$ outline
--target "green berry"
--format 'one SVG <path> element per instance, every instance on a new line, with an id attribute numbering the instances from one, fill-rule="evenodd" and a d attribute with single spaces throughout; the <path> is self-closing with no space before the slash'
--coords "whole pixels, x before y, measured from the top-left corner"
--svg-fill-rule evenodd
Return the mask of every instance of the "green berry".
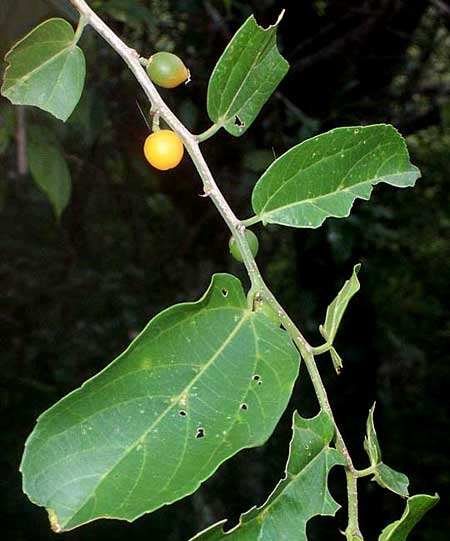
<path id="1" fill-rule="evenodd" d="M 151 80 L 157 85 L 164 88 L 174 88 L 185 82 L 189 79 L 190 75 L 189 71 L 186 67 L 181 59 L 177 55 L 167 52 L 158 52 L 151 56 L 148 62 L 147 69 L 148 74 Z"/>
<path id="2" fill-rule="evenodd" d="M 254 257 L 258 254 L 259 242 L 257 236 L 250 230 L 246 230 L 245 235 L 250 248 L 251 253 Z M 234 237 L 232 236 L 229 241 L 229 249 L 232 256 L 238 261 L 243 263 L 243 259 Z"/>

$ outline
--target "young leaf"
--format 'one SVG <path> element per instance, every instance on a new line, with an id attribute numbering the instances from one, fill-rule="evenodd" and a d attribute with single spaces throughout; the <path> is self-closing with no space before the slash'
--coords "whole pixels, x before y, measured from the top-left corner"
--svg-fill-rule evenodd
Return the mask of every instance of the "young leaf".
<path id="1" fill-rule="evenodd" d="M 351 299 L 360 289 L 360 283 L 357 276 L 362 265 L 358 264 L 354 266 L 352 275 L 350 279 L 346 281 L 344 285 L 336 297 L 327 309 L 324 325 L 320 327 L 320 332 L 326 341 L 331 344 L 333 343 L 343 316 Z"/>
<path id="2" fill-rule="evenodd" d="M 340 507 L 331 496 L 327 486 L 328 475 L 333 466 L 345 463 L 342 455 L 329 446 L 334 434 L 334 426 L 328 414 L 323 411 L 312 419 L 303 419 L 295 412 L 293 420 L 293 437 L 285 477 L 278 485 L 262 507 L 253 509 L 242 516 L 239 525 L 225 534 L 222 528 L 225 521 L 218 523 L 194 537 L 191 541 L 285 541 L 307 541 L 306 526 L 308 521 L 318 515 L 334 515 Z"/>
<path id="3" fill-rule="evenodd" d="M 266 29 L 260 28 L 252 15 L 238 31 L 230 42 L 216 65 L 209 82 L 207 100 L 208 114 L 213 122 L 223 127 L 231 134 L 235 136 L 240 136 L 248 129 L 265 103 L 286 74 L 289 68 L 287 61 L 281 56 L 277 48 L 276 39 L 276 31 L 281 18 L 272 26 Z"/>
<path id="4" fill-rule="evenodd" d="M 408 488 L 409 484 L 409 480 L 407 476 L 393 469 L 381 462 L 376 468 L 373 479 L 376 482 L 382 487 L 387 489 L 403 497 L 408 497 L 409 493 Z"/>
<path id="5" fill-rule="evenodd" d="M 46 142 L 34 140 L 28 142 L 27 149 L 27 153 L 30 170 L 34 180 L 39 187 L 48 197 L 53 207 L 56 217 L 59 219 L 70 199 L 71 191 L 71 177 L 67 162 L 56 145 Z"/>
<path id="6" fill-rule="evenodd" d="M 291 149 L 275 161 L 257 183 L 253 191 L 252 200 L 254 212 L 263 223 L 273 223 L 295 227 L 317 228 L 329 217 L 347 217 L 356 198 L 369 199 L 374 185 L 383 182 L 398 187 L 413 186 L 420 175 L 419 170 L 410 164 L 408 152 L 404 140 L 394 127 L 387 125 L 374 125 L 363 127 L 338 128 L 308 140 Z"/>
<path id="7" fill-rule="evenodd" d="M 409 481 L 407 476 L 395 470 L 384 464 L 381 460 L 382 456 L 374 424 L 374 419 L 375 403 L 370 410 L 367 421 L 367 433 L 364 442 L 364 447 L 369 457 L 372 466 L 375 467 L 372 480 L 376 482 L 382 487 L 387 489 L 403 497 L 408 497 L 408 491 Z"/>
<path id="8" fill-rule="evenodd" d="M 227 459 L 242 449 L 261 445 L 267 440 L 287 405 L 299 368 L 299 356 L 287 334 L 262 313 L 255 313 L 248 308 L 245 294 L 238 279 L 230 275 L 214 275 L 211 286 L 200 301 L 172 306 L 156 316 L 122 355 L 100 373 L 63 399 L 42 415 L 27 442 L 22 464 L 25 491 L 32 501 L 47 508 L 53 528 L 58 531 L 67 530 L 101 517 L 131 520 L 192 493 Z"/>
<path id="9" fill-rule="evenodd" d="M 374 424 L 374 413 L 376 404 L 375 403 L 369 411 L 366 426 L 366 436 L 364 442 L 364 447 L 369 457 L 371 465 L 375 466 L 381 462 L 381 451 L 378 440 Z"/>
<path id="10" fill-rule="evenodd" d="M 379 537 L 379 541 L 406 541 L 409 534 L 426 513 L 437 504 L 439 500 L 439 496 L 437 494 L 433 496 L 427 495 L 415 495 L 407 499 L 405 510 L 401 518 L 388 526 L 383 530 Z"/>
<path id="11" fill-rule="evenodd" d="M 69 117 L 77 104 L 81 95 L 84 84 L 86 67 L 83 51 L 76 45 L 74 29 L 65 19 L 54 18 L 44 22 L 35 28 L 21 40 L 6 54 L 5 59 L 9 64 L 5 72 L 1 93 L 14 104 L 33 105 L 51 113 L 56 117 L 64 121 Z"/>

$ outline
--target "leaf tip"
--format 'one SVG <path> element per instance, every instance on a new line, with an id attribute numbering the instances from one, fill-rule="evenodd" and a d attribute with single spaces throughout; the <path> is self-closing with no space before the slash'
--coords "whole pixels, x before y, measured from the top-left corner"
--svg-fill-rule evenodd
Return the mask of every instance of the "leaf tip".
<path id="1" fill-rule="evenodd" d="M 286 10 L 284 7 L 278 16 L 278 17 L 274 23 L 269 25 L 266 27 L 264 27 L 258 23 L 254 15 L 251 15 L 250 18 L 252 18 L 256 25 L 261 29 L 265 31 L 268 31 L 273 29 L 277 27 L 280 23 L 285 15 Z"/>
<path id="2" fill-rule="evenodd" d="M 285 14 L 286 10 L 285 7 L 280 13 L 277 20 L 274 25 L 274 26 L 278 26 L 283 18 Z"/>

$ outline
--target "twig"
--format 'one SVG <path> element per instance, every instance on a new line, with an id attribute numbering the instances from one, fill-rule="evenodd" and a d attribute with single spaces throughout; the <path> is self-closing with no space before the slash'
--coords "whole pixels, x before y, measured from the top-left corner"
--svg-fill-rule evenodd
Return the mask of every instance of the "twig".
<path id="1" fill-rule="evenodd" d="M 16 148 L 17 166 L 17 170 L 19 175 L 23 175 L 27 174 L 28 170 L 28 163 L 26 150 L 27 148 L 26 116 L 25 108 L 24 106 L 18 106 L 16 110 Z"/>
<path id="2" fill-rule="evenodd" d="M 236 216 L 220 191 L 199 147 L 198 138 L 189 131 L 174 114 L 166 104 L 147 75 L 139 60 L 139 54 L 124 43 L 95 13 L 84 0 L 70 0 L 72 4 L 86 21 L 119 54 L 135 76 L 150 101 L 152 108 L 181 138 L 202 180 L 205 195 L 209 196 L 227 225 L 235 239 L 251 282 L 251 291 L 255 297 L 269 304 L 277 313 L 282 324 L 299 350 L 308 370 L 321 408 L 329 413 L 335 425 L 336 435 L 336 446 L 346 459 L 346 473 L 349 508 L 349 522 L 346 532 L 347 540 L 352 541 L 364 541 L 360 531 L 358 521 L 357 474 L 344 441 L 336 424 L 324 385 L 314 359 L 313 349 L 266 285 L 252 254 L 245 235 L 245 226 Z"/>

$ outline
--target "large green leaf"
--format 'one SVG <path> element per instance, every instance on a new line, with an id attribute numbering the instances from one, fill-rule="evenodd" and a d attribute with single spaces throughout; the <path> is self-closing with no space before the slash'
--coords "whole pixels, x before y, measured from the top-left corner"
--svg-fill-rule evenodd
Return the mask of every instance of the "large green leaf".
<path id="1" fill-rule="evenodd" d="M 439 497 L 437 494 L 433 496 L 427 495 L 415 495 L 409 498 L 407 501 L 405 510 L 401 518 L 388 526 L 383 530 L 379 537 L 379 541 L 405 541 L 410 533 L 416 525 L 430 509 L 434 507 L 439 502 Z"/>
<path id="2" fill-rule="evenodd" d="M 42 189 L 49 199 L 53 207 L 56 217 L 59 218 L 69 202 L 71 193 L 71 175 L 66 160 L 57 146 L 49 142 L 34 140 L 30 140 L 27 146 L 27 152 L 30 171 L 36 184 Z"/>
<path id="3" fill-rule="evenodd" d="M 345 463 L 342 455 L 329 446 L 334 434 L 334 426 L 328 414 L 323 411 L 312 419 L 303 419 L 295 412 L 293 422 L 293 437 L 285 476 L 262 507 L 253 509 L 242 516 L 238 526 L 225 534 L 222 528 L 224 521 L 215 525 L 193 538 L 198 541 L 307 541 L 306 526 L 308 521 L 318 515 L 334 515 L 340 507 L 331 496 L 327 486 L 328 474 L 333 466 Z"/>
<path id="4" fill-rule="evenodd" d="M 383 182 L 398 187 L 413 186 L 420 175 L 419 170 L 410 164 L 408 152 L 403 137 L 390 125 L 374 125 L 365 127 L 338 128 L 308 140 L 291 149 L 275 161 L 257 183 L 254 189 L 252 199 L 253 207 L 258 219 L 264 223 L 273 223 L 296 227 L 317 228 L 329 217 L 347 217 L 356 198 L 369 199 L 374 185 Z"/>
<path id="5" fill-rule="evenodd" d="M 56 117 L 65 121 L 70 115 L 79 101 L 84 85 L 86 68 L 84 55 L 81 49 L 76 45 L 75 34 L 71 25 L 63 19 L 53 18 L 39 25 L 21 40 L 6 54 L 5 59 L 9 65 L 5 72 L 1 93 L 14 104 L 33 105 L 51 113 Z"/>
<path id="6" fill-rule="evenodd" d="M 276 34 L 281 15 L 276 24 L 266 29 L 261 28 L 251 15 L 239 30 L 228 45 L 218 62 L 209 81 L 207 103 L 208 114 L 213 122 L 223 127 L 231 134 L 235 136 L 240 136 L 248 129 L 265 103 L 286 74 L 289 68 L 288 62 L 279 54 L 276 42 Z"/>
<path id="7" fill-rule="evenodd" d="M 403 497 L 408 497 L 408 491 L 409 481 L 407 476 L 389 467 L 381 461 L 382 457 L 381 449 L 378 440 L 374 424 L 374 419 L 375 403 L 370 410 L 367 421 L 367 431 L 364 443 L 364 447 L 369 457 L 371 464 L 374 468 L 373 476 L 372 480 L 376 482 L 382 487 L 387 489 Z"/>
<path id="8" fill-rule="evenodd" d="M 42 415 L 27 442 L 21 469 L 24 477 L 24 489 L 32 501 L 48 509 L 53 528 L 58 531 L 71 529 L 100 517 L 131 520 L 192 493 L 227 459 L 242 449 L 263 444 L 271 434 L 288 402 L 299 369 L 299 356 L 287 334 L 262 313 L 250 311 L 240 281 L 231 275 L 216 275 L 204 297 L 197 302 L 177 305 L 164 311 L 154 318 L 123 354 L 100 373 Z"/>

